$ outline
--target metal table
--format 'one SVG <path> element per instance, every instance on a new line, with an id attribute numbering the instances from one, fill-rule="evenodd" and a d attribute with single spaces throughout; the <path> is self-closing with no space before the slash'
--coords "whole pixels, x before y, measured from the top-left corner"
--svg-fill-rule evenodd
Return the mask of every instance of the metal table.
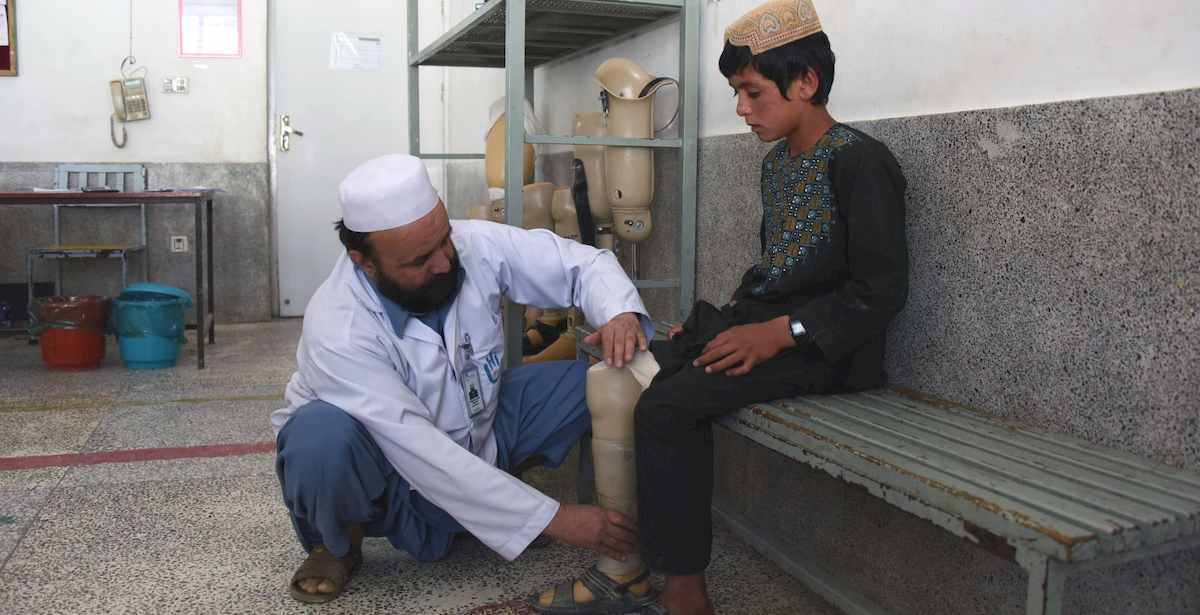
<path id="1" fill-rule="evenodd" d="M 215 343 L 215 320 L 211 314 L 214 303 L 213 280 L 213 249 L 212 216 L 213 198 L 218 189 L 204 190 L 133 192 L 0 192 L 0 206 L 11 205 L 29 206 L 63 204 L 81 205 L 143 203 L 149 206 L 172 204 L 191 204 L 194 212 L 194 254 L 196 296 L 194 302 L 196 320 L 198 369 L 205 368 L 206 331 L 208 344 Z"/>

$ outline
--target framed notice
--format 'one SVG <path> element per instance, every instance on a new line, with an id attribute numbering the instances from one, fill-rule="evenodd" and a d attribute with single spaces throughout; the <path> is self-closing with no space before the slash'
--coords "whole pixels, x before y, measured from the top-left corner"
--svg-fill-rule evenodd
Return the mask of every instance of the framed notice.
<path id="1" fill-rule="evenodd" d="M 0 76 L 17 76 L 17 69 L 16 28 L 15 5 L 16 0 L 0 0 Z"/>
<path id="2" fill-rule="evenodd" d="M 242 0 L 179 0 L 179 57 L 216 58 L 238 58 L 242 56 Z"/>

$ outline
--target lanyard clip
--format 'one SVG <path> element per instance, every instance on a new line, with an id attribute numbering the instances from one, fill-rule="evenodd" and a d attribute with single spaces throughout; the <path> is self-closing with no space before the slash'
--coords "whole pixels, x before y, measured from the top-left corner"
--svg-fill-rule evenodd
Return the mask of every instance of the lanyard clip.
<path id="1" fill-rule="evenodd" d="M 469 360 L 473 355 L 473 349 L 472 347 L 469 333 L 464 333 L 464 342 L 461 346 L 461 350 L 463 351 L 464 355 L 464 360 Z"/>

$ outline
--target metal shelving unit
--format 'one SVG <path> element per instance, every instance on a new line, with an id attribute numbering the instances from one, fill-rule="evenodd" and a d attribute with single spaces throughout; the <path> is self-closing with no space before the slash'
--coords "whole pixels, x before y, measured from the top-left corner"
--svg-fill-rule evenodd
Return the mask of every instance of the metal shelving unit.
<path id="1" fill-rule="evenodd" d="M 680 311 L 686 311 L 694 301 L 695 286 L 699 41 L 701 0 L 491 0 L 424 49 L 418 49 L 418 0 L 407 0 L 409 74 L 408 79 L 410 154 L 423 158 L 438 160 L 484 159 L 484 154 L 424 153 L 420 147 L 420 101 L 419 66 L 504 68 L 506 75 L 506 222 L 520 227 L 523 219 L 522 144 L 595 145 L 676 149 L 680 157 L 680 197 L 679 280 L 634 280 L 639 288 L 678 288 Z M 544 63 L 590 52 L 625 37 L 653 28 L 675 19 L 679 19 L 680 112 L 679 139 L 598 138 L 524 134 L 524 99 L 533 100 L 533 69 Z M 506 317 L 506 356 L 520 357 L 522 317 L 512 305 Z"/>

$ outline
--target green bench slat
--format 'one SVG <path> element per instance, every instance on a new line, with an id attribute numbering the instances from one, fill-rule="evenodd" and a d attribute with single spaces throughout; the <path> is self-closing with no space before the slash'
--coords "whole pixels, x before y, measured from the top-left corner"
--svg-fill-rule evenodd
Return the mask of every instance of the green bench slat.
<path id="1" fill-rule="evenodd" d="M 1177 493 L 1195 503 L 1200 503 L 1200 475 L 1189 471 L 1162 465 L 1123 451 L 1099 447 L 1085 441 L 1063 434 L 1049 434 L 1017 428 L 1021 436 L 1020 445 L 1028 450 L 1091 468 L 1099 472 L 1124 478 L 1170 493 Z M 967 411 L 960 415 L 957 424 L 994 437 L 1011 439 L 1014 432 L 1014 427 L 993 417 Z M 939 408 L 904 397 L 898 397 L 890 400 L 907 408 L 915 414 L 928 417 L 935 421 L 945 421 Z"/>
<path id="2" fill-rule="evenodd" d="M 858 405 L 874 414 L 899 409 L 903 414 L 897 414 L 905 423 L 943 435 L 956 441 L 991 451 L 1016 462 L 1031 466 L 1050 475 L 1067 479 L 1126 497 L 1131 500 L 1182 517 L 1194 513 L 1200 500 L 1195 488 L 1190 483 L 1155 476 L 1138 467 L 1133 467 L 1105 459 L 1099 464 L 1072 458 L 1063 453 L 1063 443 L 1044 443 L 1038 433 L 1014 430 L 1011 426 L 984 418 L 975 421 L 967 414 L 958 415 L 956 421 L 948 420 L 939 409 L 932 411 L 902 396 L 866 394 L 873 403 Z M 887 406 L 887 411 L 872 405 Z"/>
<path id="3" fill-rule="evenodd" d="M 786 399 L 784 405 L 816 406 L 833 415 L 827 418 L 852 430 L 858 427 L 886 432 L 888 438 L 917 446 L 919 451 L 932 451 L 933 455 L 920 461 L 942 468 L 941 457 L 968 465 L 964 477 L 996 475 L 1015 482 L 1020 490 L 1014 493 L 1029 495 L 1021 498 L 1031 505 L 1046 501 L 1050 514 L 1066 513 L 1081 506 L 1087 516 L 1071 519 L 1077 525 L 1084 525 L 1092 516 L 1098 530 L 1117 531 L 1134 526 L 1154 524 L 1180 517 L 1166 507 L 1159 507 L 1122 494 L 1137 486 L 1128 481 L 1108 481 L 1092 476 L 1070 478 L 1049 471 L 1046 457 L 1017 450 L 1008 442 L 955 437 L 956 426 L 946 427 L 947 433 L 940 433 L 910 422 L 903 406 L 880 402 L 879 398 L 832 397 L 807 399 L 798 403 Z M 1017 431 L 1011 437 L 1019 439 L 1023 436 Z M 1105 522 L 1111 518 L 1117 523 Z M 1184 515 L 1191 511 L 1183 508 Z"/>

